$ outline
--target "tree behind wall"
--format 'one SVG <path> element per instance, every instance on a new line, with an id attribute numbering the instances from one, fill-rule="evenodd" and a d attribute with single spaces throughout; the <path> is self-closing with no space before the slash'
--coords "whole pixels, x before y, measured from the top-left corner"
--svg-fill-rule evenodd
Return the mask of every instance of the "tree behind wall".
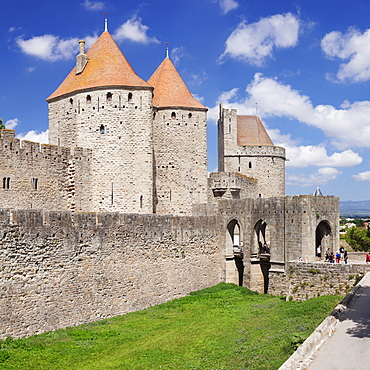
<path id="1" fill-rule="evenodd" d="M 364 228 L 352 227 L 347 231 L 346 238 L 347 243 L 356 251 L 370 251 L 370 229 Z"/>

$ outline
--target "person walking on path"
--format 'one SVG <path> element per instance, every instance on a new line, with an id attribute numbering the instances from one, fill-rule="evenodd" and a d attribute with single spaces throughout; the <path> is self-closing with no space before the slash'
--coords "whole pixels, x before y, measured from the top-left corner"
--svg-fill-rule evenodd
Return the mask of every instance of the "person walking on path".
<path id="1" fill-rule="evenodd" d="M 322 252 L 321 250 L 321 246 L 320 244 L 317 248 L 316 254 L 319 261 L 321 261 L 321 256 Z"/>
<path id="2" fill-rule="evenodd" d="M 335 259 L 336 257 L 336 263 L 340 263 L 341 254 L 340 254 L 338 250 L 336 253 Z"/>
<path id="3" fill-rule="evenodd" d="M 370 256 L 369 251 L 366 255 L 366 263 L 367 265 L 370 261 Z"/>
<path id="4" fill-rule="evenodd" d="M 346 265 L 348 261 L 348 254 L 346 250 L 344 250 L 344 261 Z"/>

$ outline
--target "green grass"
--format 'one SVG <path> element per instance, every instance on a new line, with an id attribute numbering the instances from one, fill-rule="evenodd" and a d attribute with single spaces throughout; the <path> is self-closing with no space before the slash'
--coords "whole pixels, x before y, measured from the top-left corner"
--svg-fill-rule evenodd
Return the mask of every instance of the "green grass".
<path id="1" fill-rule="evenodd" d="M 188 296 L 137 312 L 114 318 L 22 339 L 0 341 L 0 369 L 7 369 L 137 369 L 207 369 L 211 370 L 226 369 L 277 369 L 289 356 L 299 343 L 303 341 L 340 301 L 341 297 L 337 296 L 318 297 L 304 302 L 286 301 L 281 297 L 266 295 L 260 295 L 238 286 L 223 283 L 214 287 L 195 292 Z"/>

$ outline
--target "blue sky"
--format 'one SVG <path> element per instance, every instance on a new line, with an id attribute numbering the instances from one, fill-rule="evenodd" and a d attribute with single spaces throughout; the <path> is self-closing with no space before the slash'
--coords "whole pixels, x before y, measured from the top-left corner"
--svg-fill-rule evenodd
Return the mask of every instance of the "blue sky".
<path id="1" fill-rule="evenodd" d="M 58 86 L 73 67 L 79 39 L 84 38 L 89 47 L 104 29 L 104 12 L 107 13 L 109 30 L 138 75 L 147 81 L 165 56 L 165 43 L 169 42 L 170 56 L 192 93 L 208 108 L 209 171 L 217 169 L 217 131 L 216 124 L 218 104 L 222 102 L 226 108 L 237 108 L 240 114 L 258 114 L 263 121 L 274 143 L 287 148 L 286 195 L 311 194 L 319 185 L 324 195 L 337 195 L 343 200 L 367 200 L 370 181 L 370 2 L 355 0 L 298 1 L 278 0 L 196 0 L 176 1 L 172 0 L 120 1 L 116 0 L 98 1 L 88 0 L 72 1 L 36 0 L 24 1 L 15 0 L 2 3 L 0 91 L 0 116 L 8 128 L 15 128 L 18 137 L 45 142 L 47 137 L 47 104 L 45 100 Z"/>

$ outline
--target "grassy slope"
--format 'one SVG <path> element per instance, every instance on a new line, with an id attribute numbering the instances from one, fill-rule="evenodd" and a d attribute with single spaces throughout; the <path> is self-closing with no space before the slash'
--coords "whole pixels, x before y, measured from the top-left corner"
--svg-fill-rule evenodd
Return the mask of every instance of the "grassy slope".
<path id="1" fill-rule="evenodd" d="M 318 297 L 304 302 L 287 302 L 280 297 L 265 295 L 259 295 L 248 290 L 231 284 L 220 284 L 214 287 L 193 293 L 189 296 L 137 312 L 103 321 L 43 334 L 25 339 L 0 341 L 0 369 L 7 369 L 173 369 L 271 369 L 277 369 L 289 356 L 294 350 L 292 342 L 297 334 L 306 338 L 335 306 L 341 298 L 337 296 Z"/>

